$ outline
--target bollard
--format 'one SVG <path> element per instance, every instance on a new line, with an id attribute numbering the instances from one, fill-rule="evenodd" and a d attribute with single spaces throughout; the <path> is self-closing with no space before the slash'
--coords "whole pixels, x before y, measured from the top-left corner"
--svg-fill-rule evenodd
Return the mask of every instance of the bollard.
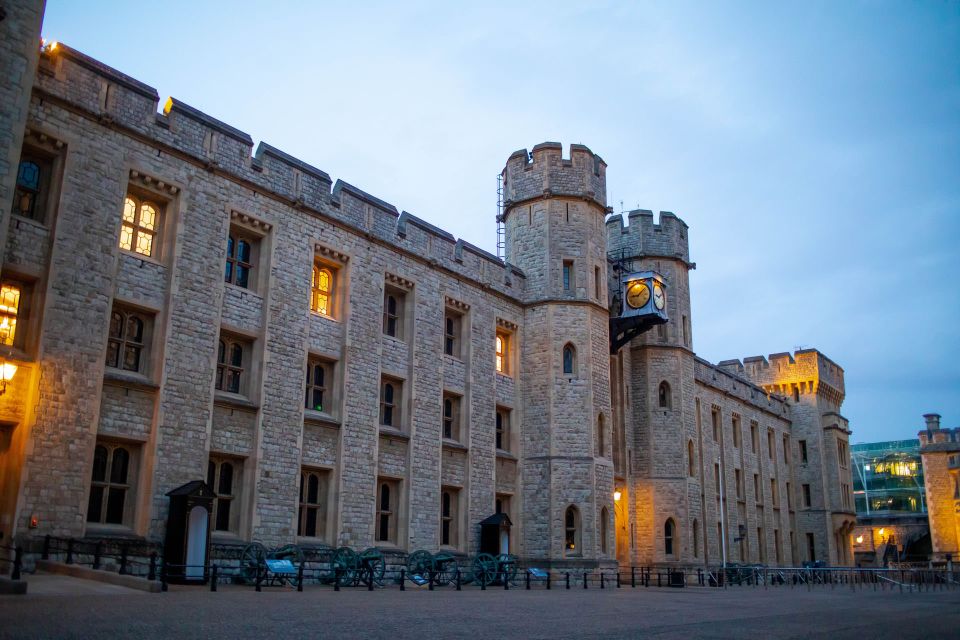
<path id="1" fill-rule="evenodd" d="M 374 570 L 372 564 L 369 568 L 367 578 L 367 591 L 374 591 Z"/>
<path id="2" fill-rule="evenodd" d="M 161 568 L 160 578 L 161 580 L 161 592 L 167 592 L 168 590 L 167 573 L 167 569 L 165 561 Z"/>
<path id="3" fill-rule="evenodd" d="M 618 570 L 616 574 L 616 586 L 617 588 L 621 588 L 621 577 L 620 572 L 618 567 Z"/>
<path id="4" fill-rule="evenodd" d="M 405 568 L 401 568 L 400 573 L 400 589 L 401 591 L 405 591 Z"/>
<path id="5" fill-rule="evenodd" d="M 566 589 L 569 590 L 570 588 L 570 575 L 568 571 L 566 574 Z"/>
<path id="6" fill-rule="evenodd" d="M 551 572 L 548 571 L 546 574 L 546 589 L 549 590 L 551 589 Z"/>
<path id="7" fill-rule="evenodd" d="M 217 592 L 218 580 L 218 566 L 215 564 L 211 566 L 210 581 L 210 592 Z"/>
<path id="8" fill-rule="evenodd" d="M 66 564 L 73 564 L 73 549 L 74 541 L 71 537 L 68 541 L 67 549 L 67 553 L 65 561 Z"/>
<path id="9" fill-rule="evenodd" d="M 433 592 L 434 588 L 434 572 L 432 569 L 428 571 L 428 590 Z"/>
<path id="10" fill-rule="evenodd" d="M 304 574 L 304 570 L 302 562 L 298 568 L 298 577 L 297 592 L 303 592 Z"/>
<path id="11" fill-rule="evenodd" d="M 635 573 L 635 567 L 631 566 L 630 568 L 631 578 L 631 588 L 635 588 L 636 586 Z"/>
<path id="12" fill-rule="evenodd" d="M 658 569 L 657 578 L 657 587 L 661 587 L 662 585 L 661 577 L 661 573 Z"/>
<path id="13" fill-rule="evenodd" d="M 118 572 L 119 575 L 125 575 L 127 572 L 127 554 L 128 552 L 126 544 L 121 547 L 121 551 L 120 566 Z"/>
<path id="14" fill-rule="evenodd" d="M 456 585 L 456 591 L 461 591 L 461 573 L 459 569 L 459 567 L 457 567 L 455 575 Z"/>
<path id="15" fill-rule="evenodd" d="M 95 545 L 93 563 L 92 567 L 95 571 L 100 568 L 100 564 L 102 549 L 102 541 L 98 540 Z"/>
<path id="16" fill-rule="evenodd" d="M 15 549 L 15 555 L 11 575 L 11 580 L 21 580 L 22 558 L 22 553 L 23 551 L 21 546 L 17 546 Z"/>
<path id="17" fill-rule="evenodd" d="M 601 570 L 600 575 L 600 588 L 603 589 L 605 588 L 604 575 L 604 574 Z"/>
<path id="18" fill-rule="evenodd" d="M 584 572 L 583 577 L 583 588 L 586 589 L 588 588 L 588 576 L 586 572 Z"/>
<path id="19" fill-rule="evenodd" d="M 44 538 L 44 541 L 42 553 L 42 560 L 49 560 L 49 554 L 51 537 L 48 533 Z"/>
<path id="20" fill-rule="evenodd" d="M 504 586 L 504 590 L 509 590 L 509 581 L 506 569 L 504 569 L 502 573 L 503 582 Z"/>
<path id="21" fill-rule="evenodd" d="M 526 590 L 530 590 L 531 588 L 531 579 L 529 569 L 526 573 Z"/>
<path id="22" fill-rule="evenodd" d="M 339 567 L 335 567 L 335 574 L 334 589 L 335 593 L 340 591 L 340 585 L 341 573 L 342 569 Z"/>
<path id="23" fill-rule="evenodd" d="M 256 570 L 255 589 L 256 592 L 262 592 L 261 581 L 261 573 L 259 565 Z"/>
<path id="24" fill-rule="evenodd" d="M 147 579 L 151 581 L 156 580 L 156 575 L 157 561 L 158 555 L 155 551 L 151 553 L 149 564 L 148 573 Z"/>
<path id="25" fill-rule="evenodd" d="M 479 579 L 479 581 L 481 585 L 481 590 L 486 590 L 486 581 L 482 579 Z"/>

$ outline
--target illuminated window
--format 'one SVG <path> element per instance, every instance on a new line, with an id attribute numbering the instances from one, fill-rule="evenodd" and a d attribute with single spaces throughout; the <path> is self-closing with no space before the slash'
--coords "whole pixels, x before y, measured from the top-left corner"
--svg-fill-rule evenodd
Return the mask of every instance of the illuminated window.
<path id="1" fill-rule="evenodd" d="M 397 524 L 396 503 L 399 499 L 399 481 L 378 478 L 376 541 L 396 543 L 397 537 Z"/>
<path id="2" fill-rule="evenodd" d="M 12 346 L 15 342 L 18 318 L 20 310 L 20 303 L 22 290 L 20 285 L 14 283 L 6 282 L 0 286 L 0 344 L 7 346 Z"/>
<path id="3" fill-rule="evenodd" d="M 311 310 L 322 315 L 329 317 L 334 317 L 334 296 L 335 274 L 334 270 L 327 266 L 315 263 L 312 270 L 311 303 Z"/>
<path id="4" fill-rule="evenodd" d="M 119 244 L 121 249 L 149 257 L 157 254 L 156 238 L 162 210 L 159 204 L 142 199 L 128 193 L 124 201 Z"/>
<path id="5" fill-rule="evenodd" d="M 213 502 L 213 512 L 212 519 L 214 531 L 225 531 L 237 533 L 239 526 L 239 509 L 234 509 L 234 501 L 238 504 L 240 481 L 242 477 L 242 462 L 236 459 L 211 456 L 208 462 L 207 483 L 217 496 Z"/>
<path id="6" fill-rule="evenodd" d="M 328 479 L 329 472 L 304 468 L 301 471 L 299 497 L 298 527 L 297 536 L 324 539 L 326 534 L 327 509 L 326 511 Z"/>
<path id="7" fill-rule="evenodd" d="M 244 393 L 246 379 L 244 362 L 249 356 L 249 343 L 226 337 L 221 337 L 218 346 L 216 389 L 233 393 Z"/>
<path id="8" fill-rule="evenodd" d="M 567 556 L 580 555 L 580 517 L 578 509 L 574 506 L 570 506 L 566 509 L 564 518 L 565 542 L 565 551 Z"/>
<path id="9" fill-rule="evenodd" d="M 332 414 L 332 405 L 330 407 L 333 366 L 331 362 L 317 358 L 310 357 L 308 361 L 306 379 L 304 408 Z"/>
<path id="10" fill-rule="evenodd" d="M 143 314 L 122 309 L 115 309 L 111 314 L 106 361 L 106 366 L 136 372 L 142 372 L 145 368 L 144 350 L 147 339 L 147 330 L 149 319 Z"/>
<path id="11" fill-rule="evenodd" d="M 257 250 L 259 246 L 259 239 L 248 234 L 237 228 L 231 228 L 227 243 L 227 253 L 225 261 L 224 282 L 243 288 L 256 290 L 254 274 Z"/>
<path id="12" fill-rule="evenodd" d="M 135 476 L 133 455 L 129 446 L 98 442 L 95 448 L 86 522 L 116 525 L 130 525 L 135 501 L 128 499 L 131 492 L 131 481 Z"/>
<path id="13" fill-rule="evenodd" d="M 664 553 L 669 556 L 674 554 L 676 526 L 672 518 L 666 520 L 664 527 Z"/>
<path id="14" fill-rule="evenodd" d="M 509 336 L 505 333 L 497 331 L 496 336 L 495 346 L 496 360 L 496 372 L 509 376 Z"/>

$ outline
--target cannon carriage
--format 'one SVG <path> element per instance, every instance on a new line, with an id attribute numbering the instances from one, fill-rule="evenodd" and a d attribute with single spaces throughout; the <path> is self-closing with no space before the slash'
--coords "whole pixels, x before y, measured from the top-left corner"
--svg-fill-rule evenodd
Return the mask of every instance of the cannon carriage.
<path id="1" fill-rule="evenodd" d="M 433 585 L 442 586 L 450 584 L 459 576 L 461 584 L 477 583 L 484 587 L 502 583 L 506 580 L 513 584 L 516 580 L 519 569 L 517 557 L 511 554 L 497 554 L 479 553 L 468 562 L 466 570 L 460 568 L 460 558 L 448 552 L 442 551 L 433 554 L 425 550 L 418 550 L 408 555 L 406 565 L 407 577 L 416 584 L 426 584 L 432 579 Z"/>

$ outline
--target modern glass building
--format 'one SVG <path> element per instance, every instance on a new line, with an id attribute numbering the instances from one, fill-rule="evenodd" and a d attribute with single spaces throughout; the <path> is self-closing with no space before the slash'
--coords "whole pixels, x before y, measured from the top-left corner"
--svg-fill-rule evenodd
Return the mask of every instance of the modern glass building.
<path id="1" fill-rule="evenodd" d="M 851 446 L 855 506 L 858 518 L 874 518 L 886 516 L 926 515 L 923 469 L 919 449 L 919 439 L 857 444 Z"/>

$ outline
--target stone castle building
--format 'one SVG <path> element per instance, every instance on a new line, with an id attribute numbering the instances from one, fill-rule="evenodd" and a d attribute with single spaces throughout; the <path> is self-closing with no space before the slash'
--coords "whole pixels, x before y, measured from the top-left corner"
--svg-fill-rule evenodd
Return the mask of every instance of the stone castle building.
<path id="1" fill-rule="evenodd" d="M 942 428 L 940 424 L 941 415 L 934 413 L 924 415 L 925 427 L 919 434 L 926 500 L 932 549 L 932 559 L 938 562 L 960 559 L 960 428 Z"/>
<path id="2" fill-rule="evenodd" d="M 505 261 L 299 160 L 228 125 L 171 98 L 158 114 L 157 90 L 63 45 L 38 47 L 43 2 L 7 2 L 0 28 L 0 92 L 0 199 L 2 391 L 0 402 L 0 542 L 43 536 L 132 536 L 159 541 L 165 532 L 167 492 L 189 481 L 204 479 L 217 494 L 211 526 L 215 539 L 477 552 L 480 521 L 497 512 L 509 514 L 511 552 L 543 565 L 608 563 L 714 565 L 726 561 L 792 565 L 811 560 L 850 565 L 853 515 L 843 370 L 815 349 L 709 364 L 693 351 L 687 224 L 671 213 L 612 215 L 606 203 L 605 162 L 585 146 L 546 143 L 511 154 L 503 171 Z M 658 308 L 647 331 L 625 330 L 625 288 L 650 273 L 644 303 Z"/>

